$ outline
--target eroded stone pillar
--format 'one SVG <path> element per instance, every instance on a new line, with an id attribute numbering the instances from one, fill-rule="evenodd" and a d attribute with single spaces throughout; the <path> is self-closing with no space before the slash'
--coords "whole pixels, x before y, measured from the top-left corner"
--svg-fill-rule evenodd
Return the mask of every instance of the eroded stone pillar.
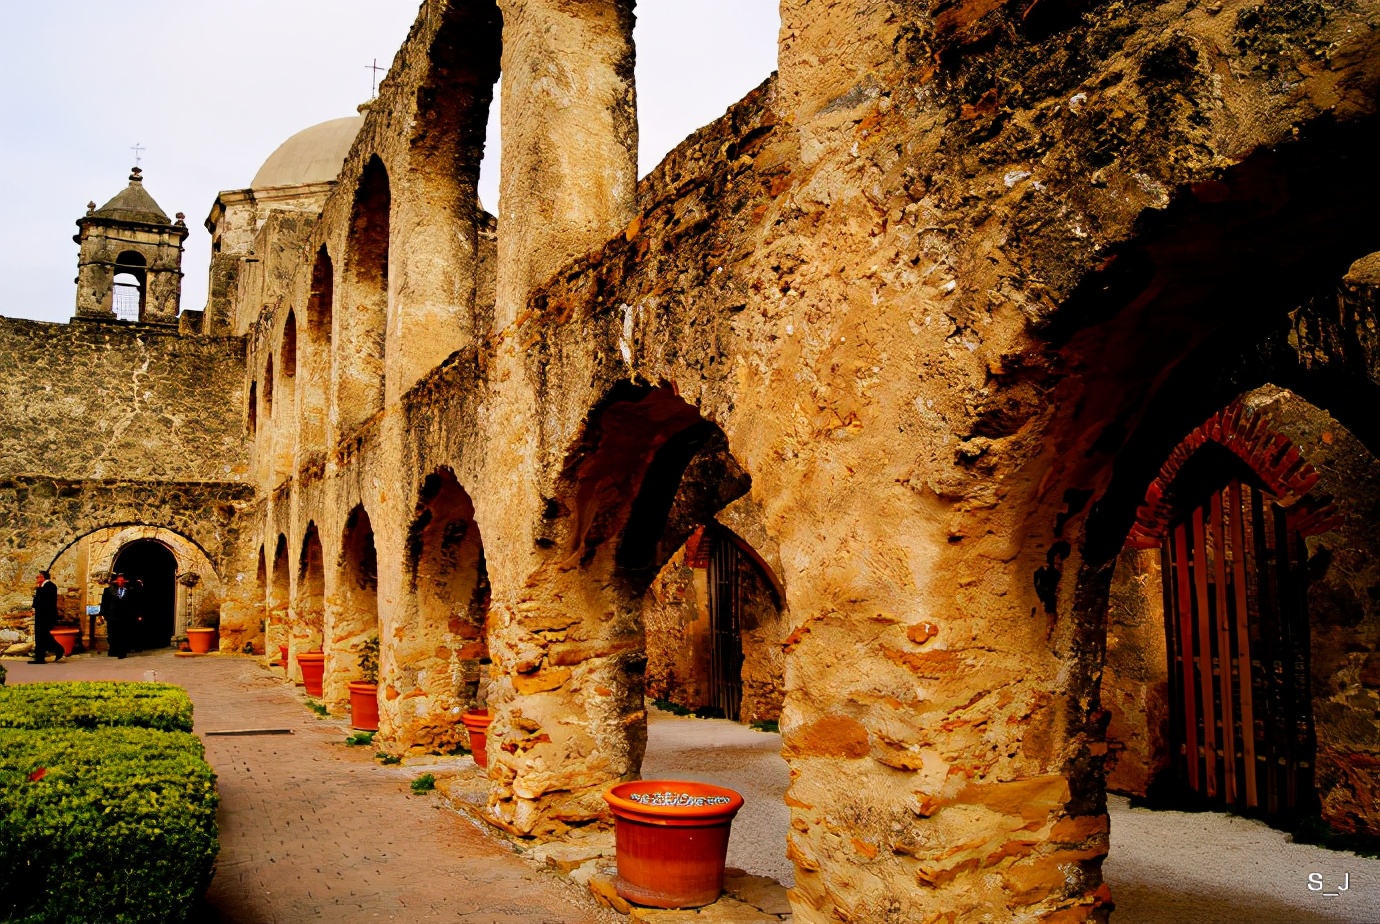
<path id="1" fill-rule="evenodd" d="M 495 329 L 502 330 L 524 311 L 529 291 L 570 261 L 605 243 L 633 219 L 637 177 L 637 130 L 635 96 L 632 0 L 500 0 L 503 21 L 502 160 Z"/>
<path id="2" fill-rule="evenodd" d="M 431 50 L 434 57 L 428 78 L 416 94 L 415 130 L 403 169 L 399 173 L 393 204 L 393 288 L 386 348 L 386 403 L 390 404 L 447 356 L 488 331 L 476 329 L 474 305 L 479 271 L 479 206 L 477 188 L 488 114 L 499 72 L 501 22 L 496 7 L 491 3 L 448 4 Z"/>

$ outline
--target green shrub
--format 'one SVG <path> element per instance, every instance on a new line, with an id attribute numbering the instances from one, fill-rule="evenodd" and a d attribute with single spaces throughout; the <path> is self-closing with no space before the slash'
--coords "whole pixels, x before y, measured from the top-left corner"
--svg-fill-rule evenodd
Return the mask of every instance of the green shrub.
<path id="1" fill-rule="evenodd" d="M 345 738 L 345 744 L 351 746 L 371 744 L 376 733 L 375 731 L 357 731 Z"/>
<path id="2" fill-rule="evenodd" d="M 308 708 L 319 716 L 324 718 L 329 716 L 329 710 L 327 706 L 319 701 L 308 698 L 306 704 Z"/>
<path id="3" fill-rule="evenodd" d="M 401 757 L 380 751 L 375 753 L 376 758 L 384 765 L 396 765 L 401 763 Z"/>
<path id="4" fill-rule="evenodd" d="M 420 775 L 411 782 L 411 790 L 415 793 L 422 793 L 434 790 L 435 786 L 435 779 L 434 774 L 428 772 Z"/>
<path id="5" fill-rule="evenodd" d="M 112 727 L 92 729 L 0 729 L 0 919 L 25 924 L 62 921 L 110 924 L 140 924 L 186 920 L 210 881 L 217 845 L 215 774 L 204 760 L 201 740 L 186 732 Z"/>
<path id="6" fill-rule="evenodd" d="M 184 689 L 171 684 L 142 682 L 43 682 L 0 687 L 0 728 L 92 728 L 112 726 L 132 726 L 168 731 L 192 731 L 194 705 Z"/>

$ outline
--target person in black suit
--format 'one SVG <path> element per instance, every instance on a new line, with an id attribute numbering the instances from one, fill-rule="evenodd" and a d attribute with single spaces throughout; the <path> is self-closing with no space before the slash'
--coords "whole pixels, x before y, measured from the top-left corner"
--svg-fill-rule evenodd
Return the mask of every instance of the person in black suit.
<path id="1" fill-rule="evenodd" d="M 61 660 L 64 655 L 64 648 L 51 636 L 51 631 L 57 623 L 58 617 L 57 603 L 58 591 L 56 584 L 52 582 L 48 571 L 40 571 L 36 582 L 33 603 L 35 626 L 35 643 L 33 659 L 30 663 L 42 664 L 46 662 L 46 653 L 50 651 L 55 653 L 54 663 Z"/>
<path id="2" fill-rule="evenodd" d="M 106 623 L 109 647 L 108 656 L 126 658 L 130 645 L 131 622 L 134 615 L 133 590 L 127 586 L 126 577 L 118 572 L 102 594 L 100 612 Z"/>

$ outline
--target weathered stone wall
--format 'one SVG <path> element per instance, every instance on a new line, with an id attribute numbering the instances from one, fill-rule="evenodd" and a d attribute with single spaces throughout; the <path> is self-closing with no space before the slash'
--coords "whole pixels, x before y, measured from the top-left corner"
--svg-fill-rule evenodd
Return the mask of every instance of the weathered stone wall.
<path id="1" fill-rule="evenodd" d="M 58 324 L 0 318 L 0 354 L 8 365 L 0 389 L 0 413 L 8 423 L 0 433 L 0 475 L 41 474 L 57 478 L 236 482 L 245 477 L 248 459 L 241 421 L 244 344 L 239 338 L 186 338 L 158 329 L 81 322 Z"/>
<path id="2" fill-rule="evenodd" d="M 1145 796 L 1158 773 L 1169 765 L 1169 683 L 1159 550 L 1126 548 L 1118 558 L 1108 601 L 1106 663 L 1102 684 L 1102 703 L 1110 714 L 1108 728 L 1107 789 L 1117 793 Z"/>
<path id="3" fill-rule="evenodd" d="M 297 556 L 312 524 L 321 534 L 330 697 L 337 709 L 359 637 L 375 619 L 383 642 L 382 744 L 403 747 L 459 703 L 411 668 L 419 650 L 448 663 L 451 644 L 415 603 L 411 542 L 429 477 L 445 467 L 471 500 L 490 584 L 491 817 L 520 834 L 550 835 L 603 817 L 602 788 L 638 772 L 644 739 L 646 589 L 690 522 L 748 498 L 771 547 L 786 605 L 784 743 L 793 776 L 788 854 L 797 866 L 797 921 L 1106 917 L 1105 709 L 1099 697 L 1114 563 L 1156 470 L 1191 427 L 1272 376 L 1300 374 L 1298 352 L 1276 337 L 1304 301 L 1373 246 L 1376 43 L 1374 5 L 935 4 L 882 0 L 831 6 L 783 2 L 779 76 L 683 144 L 634 190 L 622 181 L 634 147 L 628 4 L 506 4 L 503 197 L 492 332 L 476 325 L 478 280 L 431 275 L 424 251 L 446 230 L 419 226 L 428 170 L 455 171 L 455 160 L 416 158 L 413 126 L 439 112 L 424 89 L 471 52 L 492 61 L 492 4 L 425 3 L 304 249 L 302 267 L 327 246 L 338 296 L 327 363 L 296 379 L 335 402 L 318 451 L 297 451 L 289 473 L 259 461 L 258 538 L 270 551 L 279 532 Z M 340 322 L 356 207 L 370 163 L 388 174 L 388 258 L 414 267 L 411 295 L 388 273 L 382 361 L 370 367 L 382 405 L 341 407 L 340 382 L 355 354 Z M 342 543 L 355 508 L 367 510 L 378 564 L 376 594 L 361 613 Z M 442 305 L 459 320 L 426 349 L 388 360 L 389 336 Z M 281 331 L 287 306 L 305 314 L 302 274 L 262 330 Z M 718 474 L 696 454 L 713 430 L 724 439 Z M 469 240 L 471 214 L 445 209 L 457 239 Z M 473 14 L 486 24 L 468 48 L 460 24 Z M 554 88 L 592 87 L 569 107 Z M 1331 358 L 1351 349 L 1326 341 L 1316 351 Z M 468 121 L 483 94 L 464 94 Z"/>
<path id="4" fill-rule="evenodd" d="M 220 569 L 236 567 L 236 520 L 251 489 L 243 484 L 249 462 L 241 421 L 244 344 L 240 338 L 181 337 L 169 329 L 84 322 L 53 324 L 5 319 L 0 320 L 0 352 L 12 366 L 0 391 L 0 410 L 9 423 L 0 434 L 0 503 L 6 508 L 0 564 L 0 606 L 6 643 L 31 634 L 31 587 L 35 570 L 51 565 L 63 549 L 101 527 L 144 525 L 167 528 L 199 542 Z"/>
<path id="5" fill-rule="evenodd" d="M 666 701 L 695 711 L 709 705 L 708 676 L 708 648 L 710 632 L 705 569 L 687 566 L 683 546 L 659 573 L 645 596 L 641 614 L 646 640 L 647 667 L 646 694 L 649 699 Z"/>

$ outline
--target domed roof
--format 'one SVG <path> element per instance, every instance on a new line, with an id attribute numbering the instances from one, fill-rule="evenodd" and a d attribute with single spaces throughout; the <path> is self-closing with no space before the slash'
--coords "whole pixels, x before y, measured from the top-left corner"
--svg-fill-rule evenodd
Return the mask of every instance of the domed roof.
<path id="1" fill-rule="evenodd" d="M 168 224 L 170 219 L 142 185 L 141 168 L 135 167 L 130 174 L 128 186 L 94 213 L 88 213 L 98 217 L 158 224 Z"/>
<path id="2" fill-rule="evenodd" d="M 252 188 L 290 186 L 331 181 L 337 178 L 352 144 L 364 121 L 364 116 L 352 116 L 327 121 L 305 129 L 293 135 L 277 148 L 263 164 L 250 183 Z"/>

